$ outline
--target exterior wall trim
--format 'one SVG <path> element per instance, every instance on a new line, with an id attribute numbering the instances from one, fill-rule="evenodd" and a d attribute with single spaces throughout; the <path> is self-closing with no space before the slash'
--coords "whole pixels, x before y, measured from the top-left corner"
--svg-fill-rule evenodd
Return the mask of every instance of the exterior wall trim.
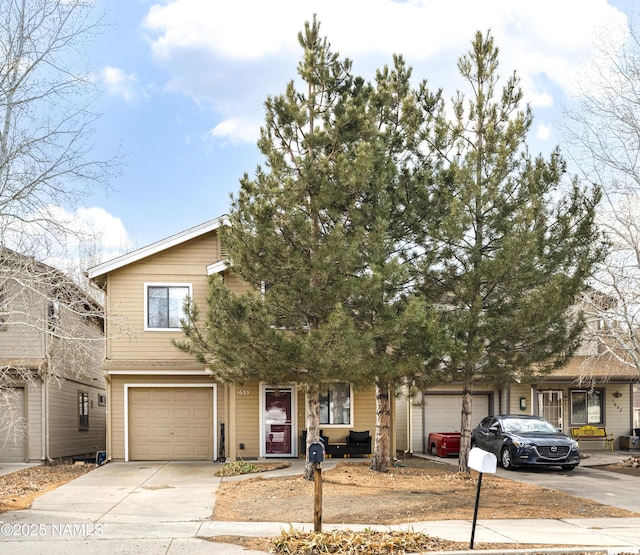
<path id="1" fill-rule="evenodd" d="M 128 423 L 129 417 L 128 411 L 129 405 L 128 401 L 130 388 L 196 388 L 207 387 L 212 388 L 213 418 L 212 426 L 213 430 L 212 439 L 213 441 L 212 450 L 214 461 L 216 457 L 217 433 L 216 419 L 217 411 L 217 383 L 208 384 L 188 383 L 180 382 L 182 383 L 125 383 L 124 386 L 124 457 L 125 462 L 129 462 L 129 427 Z"/>

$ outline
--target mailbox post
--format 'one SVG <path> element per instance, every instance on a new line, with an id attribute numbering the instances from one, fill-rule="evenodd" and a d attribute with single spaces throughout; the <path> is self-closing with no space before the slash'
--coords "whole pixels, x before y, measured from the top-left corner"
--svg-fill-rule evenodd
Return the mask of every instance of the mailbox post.
<path id="1" fill-rule="evenodd" d="M 322 469 L 321 465 L 324 459 L 324 446 L 319 442 L 314 442 L 309 447 L 308 457 L 314 468 L 314 531 L 318 533 L 322 533 Z"/>
<path id="2" fill-rule="evenodd" d="M 470 549 L 473 549 L 475 532 L 481 487 L 483 472 L 496 473 L 497 465 L 497 460 L 495 455 L 493 454 L 478 448 L 472 448 L 469 453 L 468 463 L 468 467 L 479 472 L 473 519 L 472 530 L 470 544 Z"/>

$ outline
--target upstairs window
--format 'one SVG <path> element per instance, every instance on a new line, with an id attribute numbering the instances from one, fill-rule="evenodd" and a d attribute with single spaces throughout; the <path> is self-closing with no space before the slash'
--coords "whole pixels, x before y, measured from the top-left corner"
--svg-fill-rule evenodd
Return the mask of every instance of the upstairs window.
<path id="1" fill-rule="evenodd" d="M 47 310 L 48 330 L 53 333 L 58 332 L 59 316 L 60 309 L 59 304 L 57 301 L 49 301 Z"/>
<path id="2" fill-rule="evenodd" d="M 185 300 L 191 294 L 191 286 L 187 284 L 145 284 L 145 296 L 146 312 L 145 329 L 154 330 L 173 330 L 180 329 L 180 320 L 185 317 L 183 308 Z"/>
<path id="3" fill-rule="evenodd" d="M 6 294 L 4 287 L 0 285 L 0 331 L 6 331 L 7 329 L 8 314 L 9 310 Z"/>

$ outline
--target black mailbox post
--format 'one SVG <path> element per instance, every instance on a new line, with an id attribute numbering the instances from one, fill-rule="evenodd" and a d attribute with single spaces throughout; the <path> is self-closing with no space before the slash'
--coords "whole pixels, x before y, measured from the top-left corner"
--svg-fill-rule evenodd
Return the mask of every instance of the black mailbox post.
<path id="1" fill-rule="evenodd" d="M 314 531 L 319 533 L 322 532 L 322 466 L 321 464 L 324 460 L 324 447 L 322 443 L 318 442 L 314 442 L 309 446 L 308 457 L 309 462 L 313 464 L 314 474 Z"/>
<path id="2" fill-rule="evenodd" d="M 309 462 L 316 463 L 322 463 L 324 460 L 324 449 L 323 445 L 319 442 L 313 442 L 309 447 Z"/>

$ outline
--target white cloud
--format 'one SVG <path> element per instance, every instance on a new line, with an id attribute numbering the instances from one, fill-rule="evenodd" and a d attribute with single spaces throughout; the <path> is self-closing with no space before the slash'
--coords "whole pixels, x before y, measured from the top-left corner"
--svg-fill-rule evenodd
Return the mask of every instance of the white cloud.
<path id="1" fill-rule="evenodd" d="M 86 231 L 89 235 L 93 235 L 101 246 L 102 250 L 109 252 L 117 252 L 121 254 L 127 251 L 131 246 L 131 239 L 121 219 L 111 214 L 102 208 L 98 207 L 81 207 L 73 213 L 67 213 L 69 219 L 79 231 Z"/>
<path id="2" fill-rule="evenodd" d="M 228 139 L 234 143 L 242 142 L 251 143 L 255 143 L 259 137 L 259 133 L 261 122 L 252 121 L 248 119 L 231 118 L 219 123 L 207 133 L 207 137 L 211 137 L 221 139 Z"/>
<path id="3" fill-rule="evenodd" d="M 49 234 L 56 237 L 55 243 L 48 242 L 49 255 L 62 259 L 66 257 L 69 261 L 84 260 L 92 265 L 125 253 L 132 249 L 132 241 L 121 219 L 111 214 L 101 207 L 80 207 L 73 212 L 59 206 L 48 206 L 46 210 L 46 219 L 57 223 L 59 228 L 49 230 Z M 40 233 L 40 226 L 32 230 L 31 234 L 35 237 Z"/>
<path id="4" fill-rule="evenodd" d="M 114 67 L 108 66 L 102 70 L 102 77 L 108 91 L 111 95 L 123 98 L 126 102 L 131 102 L 137 98 L 140 94 L 137 88 L 137 77 L 131 73 L 127 74 L 122 69 Z"/>
<path id="5" fill-rule="evenodd" d="M 535 135 L 537 139 L 542 140 L 542 141 L 546 140 L 550 137 L 552 130 L 551 126 L 548 126 L 543 123 L 541 123 L 537 126 Z"/>
<path id="6" fill-rule="evenodd" d="M 431 59 L 453 48 L 460 54 L 466 50 L 475 32 L 491 29 L 499 43 L 508 44 L 503 53 L 509 59 L 532 62 L 533 71 L 547 71 L 546 62 L 552 62 L 551 72 L 562 80 L 563 60 L 570 64 L 590 47 L 595 27 L 623 17 L 603 0 L 539 0 L 535 2 L 514 2 L 510 0 L 423 0 L 411 2 L 399 2 L 391 0 L 309 0 L 302 2 L 295 0 L 240 0 L 224 3 L 207 0 L 174 0 L 162 5 L 155 5 L 150 9 L 143 26 L 153 34 L 152 45 L 154 54 L 160 59 L 172 58 L 179 49 L 207 53 L 223 59 L 238 61 L 264 59 L 276 53 L 298 52 L 297 34 L 315 12 L 322 25 L 322 33 L 328 36 L 334 47 L 350 57 L 373 52 L 388 54 L 399 52 L 411 60 Z"/>
<path id="7" fill-rule="evenodd" d="M 133 243 L 121 219 L 98 207 L 82 207 L 72 212 L 59 206 L 46 206 L 19 225 L 3 231 L 3 242 L 21 253 L 30 255 L 68 273 L 80 282 L 82 273 L 89 267 L 133 250 Z"/>
<path id="8" fill-rule="evenodd" d="M 167 87 L 212 108 L 223 121 L 208 133 L 211 138 L 255 142 L 257 127 L 247 122 L 260 117 L 265 96 L 282 92 L 288 80 L 296 77 L 296 65 L 302 53 L 296 36 L 316 13 L 321 25 L 321 34 L 329 39 L 334 50 L 354 60 L 355 71 L 373 79 L 373 69 L 392 63 L 392 54 L 401 53 L 414 70 L 416 80 L 426 78 L 432 88 L 443 87 L 448 97 L 461 85 L 455 61 L 467 51 L 476 32 L 491 32 L 500 50 L 501 75 L 506 76 L 517 70 L 528 103 L 534 107 L 549 108 L 559 105 L 558 95 L 567 93 L 576 70 L 588 56 L 594 36 L 626 21 L 627 17 L 603 0 L 539 0 L 535 2 L 515 2 L 511 0 L 411 0 L 404 2 L 389 0 L 235 0 L 231 2 L 212 2 L 208 0 L 172 0 L 151 6 L 143 23 L 156 62 L 167 74 Z"/>

